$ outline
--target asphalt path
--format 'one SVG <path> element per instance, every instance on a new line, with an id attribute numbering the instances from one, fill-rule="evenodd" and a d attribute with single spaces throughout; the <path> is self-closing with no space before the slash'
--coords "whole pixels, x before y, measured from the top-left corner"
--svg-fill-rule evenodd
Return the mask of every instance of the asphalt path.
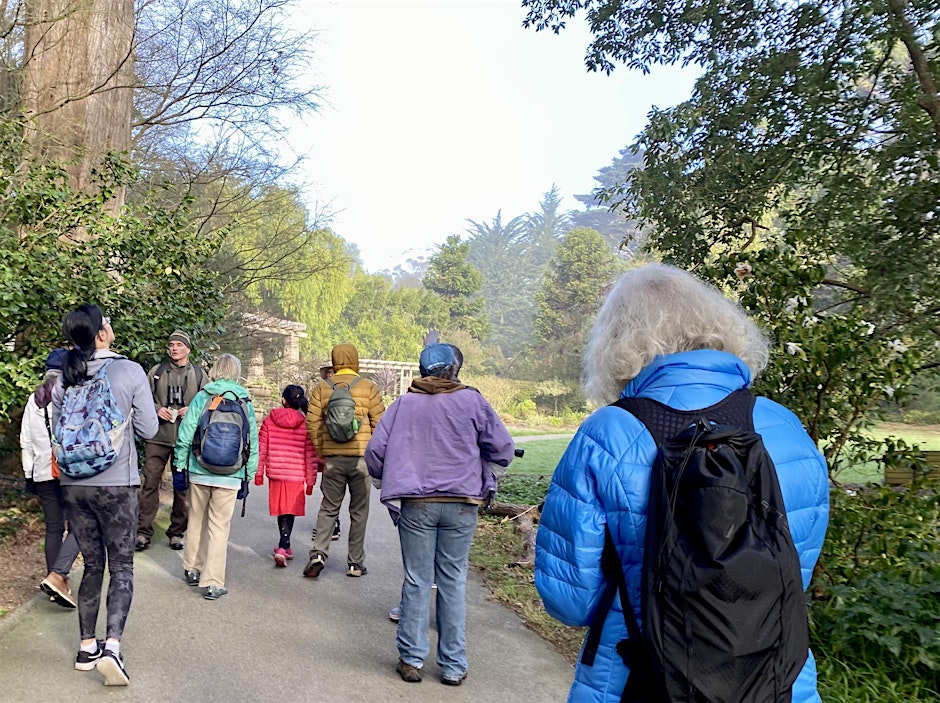
<path id="1" fill-rule="evenodd" d="M 366 544 L 368 574 L 358 579 L 345 576 L 347 506 L 341 513 L 343 536 L 332 544 L 326 568 L 316 580 L 301 576 L 319 503 L 318 490 L 308 501 L 308 514 L 296 520 L 292 546 L 297 557 L 282 569 L 275 568 L 271 554 L 277 542 L 276 519 L 267 514 L 267 488 L 252 486 L 245 517 L 240 517 L 241 502 L 236 507 L 229 544 L 227 574 L 228 595 L 213 603 L 202 598 L 200 589 L 187 586 L 183 579 L 181 553 L 170 550 L 160 530 L 148 551 L 138 554 L 135 563 L 135 596 L 121 646 L 131 684 L 127 687 L 105 687 L 99 673 L 74 671 L 73 664 L 79 643 L 76 611 L 63 609 L 39 595 L 0 622 L 0 701 L 39 702 L 62 700 L 73 702 L 108 700 L 184 703 L 331 701 L 501 701 L 565 701 L 574 671 L 569 664 L 523 624 L 513 612 L 491 600 L 477 575 L 471 572 L 467 587 L 469 678 L 459 687 L 442 686 L 435 658 L 436 637 L 431 626 L 431 652 L 425 665 L 423 683 L 404 683 L 393 670 L 398 658 L 395 642 L 395 625 L 387 619 L 388 610 L 398 603 L 402 574 L 397 533 L 373 490 Z M 103 597 L 98 636 L 105 634 Z M 77 585 L 80 570 L 72 574 Z"/>

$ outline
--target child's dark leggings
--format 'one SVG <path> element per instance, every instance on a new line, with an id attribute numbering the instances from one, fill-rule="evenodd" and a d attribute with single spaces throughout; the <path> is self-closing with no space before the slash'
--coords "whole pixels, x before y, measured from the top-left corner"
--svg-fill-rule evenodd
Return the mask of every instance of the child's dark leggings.
<path id="1" fill-rule="evenodd" d="M 120 640 L 133 596 L 133 575 L 134 553 L 138 515 L 138 495 L 136 486 L 97 486 L 63 485 L 62 489 L 70 530 L 74 533 L 84 558 L 84 571 L 77 599 L 81 639 L 85 640 L 95 638 L 105 564 L 110 574 L 107 596 L 107 637 Z"/>
<path id="2" fill-rule="evenodd" d="M 285 514 L 277 516 L 279 533 L 280 533 L 279 548 L 286 549 L 290 549 L 290 539 L 294 524 L 294 520 L 295 516 L 291 514 Z"/>

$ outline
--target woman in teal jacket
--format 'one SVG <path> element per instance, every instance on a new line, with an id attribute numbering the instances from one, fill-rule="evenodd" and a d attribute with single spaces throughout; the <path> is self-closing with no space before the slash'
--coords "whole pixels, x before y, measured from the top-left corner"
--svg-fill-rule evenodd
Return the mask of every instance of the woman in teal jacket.
<path id="1" fill-rule="evenodd" d="M 241 372 L 241 362 L 234 355 L 222 354 L 209 373 L 210 382 L 194 398 L 181 422 L 174 454 L 174 471 L 188 471 L 190 488 L 187 536 L 183 554 L 184 577 L 190 585 L 203 587 L 205 600 L 215 600 L 227 594 L 225 579 L 228 538 L 238 492 L 243 480 L 252 481 L 258 466 L 258 431 L 254 410 L 248 391 L 237 382 Z M 203 410 L 212 397 L 226 392 L 231 393 L 244 400 L 249 427 L 249 457 L 245 468 L 231 475 L 220 475 L 211 472 L 199 464 L 192 450 L 193 439 Z"/>
<path id="2" fill-rule="evenodd" d="M 665 265 L 649 265 L 624 274 L 614 287 L 598 315 L 585 356 L 585 392 L 599 406 L 624 397 L 650 398 L 682 411 L 709 407 L 739 388 L 747 387 L 768 362 L 768 342 L 740 307 L 687 272 Z M 584 421 L 555 469 L 538 529 L 535 582 L 549 614 L 570 626 L 589 626 L 606 583 L 600 565 L 606 526 L 610 525 L 636 617 L 640 616 L 640 587 L 651 467 L 658 449 L 639 419 L 617 407 L 601 407 Z M 803 587 L 807 588 L 826 533 L 828 514 L 828 476 L 825 461 L 795 414 L 769 399 L 757 397 L 753 413 L 754 424 L 774 462 L 801 568 Z M 578 664 L 568 701 L 603 703 L 619 701 L 629 673 L 615 646 L 628 635 L 618 596 L 604 623 L 594 666 Z M 815 662 L 811 652 L 792 689 L 792 703 L 818 703 Z"/>

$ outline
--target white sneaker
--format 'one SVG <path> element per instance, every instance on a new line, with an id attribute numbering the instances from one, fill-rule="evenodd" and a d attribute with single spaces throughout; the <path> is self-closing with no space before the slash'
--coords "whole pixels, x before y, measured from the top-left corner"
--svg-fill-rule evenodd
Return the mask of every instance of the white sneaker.
<path id="1" fill-rule="evenodd" d="M 129 678 L 124 668 L 122 655 L 106 648 L 97 663 L 97 671 L 105 677 L 105 686 L 126 686 L 129 682 Z"/>

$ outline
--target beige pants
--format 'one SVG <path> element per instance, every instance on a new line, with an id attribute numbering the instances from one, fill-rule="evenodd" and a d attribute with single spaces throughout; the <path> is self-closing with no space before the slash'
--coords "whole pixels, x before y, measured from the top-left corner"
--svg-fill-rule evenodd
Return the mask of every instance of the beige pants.
<path id="1" fill-rule="evenodd" d="M 189 515 L 187 537 L 183 554 L 183 569 L 200 572 L 200 587 L 214 586 L 221 587 L 225 586 L 225 576 L 227 556 L 227 545 L 231 523 L 236 503 L 237 488 L 208 486 L 191 483 L 189 490 Z"/>

